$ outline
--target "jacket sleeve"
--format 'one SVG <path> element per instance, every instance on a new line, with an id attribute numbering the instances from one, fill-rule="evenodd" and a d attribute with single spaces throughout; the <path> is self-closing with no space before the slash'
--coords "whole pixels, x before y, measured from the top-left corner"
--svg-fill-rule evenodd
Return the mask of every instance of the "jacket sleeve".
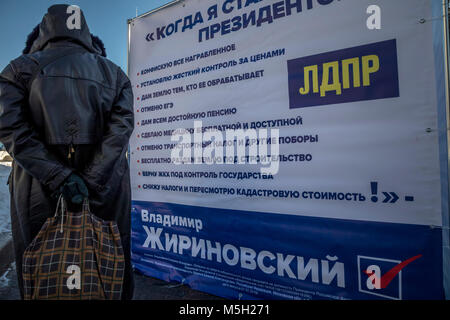
<path id="1" fill-rule="evenodd" d="M 28 95 L 26 87 L 26 79 L 31 76 L 31 72 L 26 71 L 31 62 L 22 56 L 12 62 L 4 69 L 0 75 L 0 140 L 4 145 L 7 151 L 12 157 L 16 163 L 37 180 L 52 191 L 56 191 L 59 185 L 71 174 L 72 170 L 66 167 L 57 160 L 56 157 L 50 154 L 37 132 L 34 130 L 32 122 L 27 111 L 28 107 Z"/>
<path id="2" fill-rule="evenodd" d="M 94 189 L 101 195 L 108 197 L 114 196 L 121 182 L 123 175 L 128 167 L 126 155 L 128 148 L 129 139 L 134 129 L 133 94 L 130 81 L 123 71 L 119 67 L 117 78 L 117 93 L 111 111 L 110 116 L 105 126 L 102 141 L 96 148 L 92 161 L 80 174 L 90 189 Z"/>

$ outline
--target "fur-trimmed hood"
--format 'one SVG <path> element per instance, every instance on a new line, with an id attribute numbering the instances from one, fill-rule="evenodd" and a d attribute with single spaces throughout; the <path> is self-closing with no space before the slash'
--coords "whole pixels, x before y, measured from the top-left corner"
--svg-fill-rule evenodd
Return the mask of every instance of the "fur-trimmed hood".
<path id="1" fill-rule="evenodd" d="M 66 27 L 67 20 L 71 14 L 67 14 L 67 7 L 70 5 L 54 5 L 49 8 L 47 13 L 43 18 L 41 23 L 36 26 L 28 36 L 26 41 L 26 45 L 23 51 L 23 54 L 31 53 L 42 50 L 49 42 L 64 40 L 72 41 L 83 45 L 88 51 L 99 54 L 106 57 L 106 52 L 102 40 L 90 33 L 90 32 L 83 13 L 80 8 L 80 29 L 70 29 Z"/>

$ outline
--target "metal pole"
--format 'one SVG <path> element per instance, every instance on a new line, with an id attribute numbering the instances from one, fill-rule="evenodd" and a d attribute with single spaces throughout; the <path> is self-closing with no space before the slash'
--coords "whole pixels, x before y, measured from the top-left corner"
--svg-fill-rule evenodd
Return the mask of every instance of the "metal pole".
<path id="1" fill-rule="evenodd" d="M 450 105 L 450 90 L 449 88 L 450 84 L 449 53 L 450 44 L 449 37 L 449 26 L 448 15 L 449 7 L 448 9 L 449 4 L 448 0 L 444 0 L 445 3 L 444 14 L 445 40 L 445 67 L 446 77 L 445 77 L 447 82 L 445 86 L 447 90 L 446 94 L 447 100 L 446 98 L 447 106 L 446 110 L 447 112 L 447 141 L 450 141 Z M 450 148 L 449 150 L 449 161 L 450 159 Z"/>
<path id="2" fill-rule="evenodd" d="M 128 20 L 129 25 L 133 20 L 141 18 L 149 15 L 166 8 L 181 2 L 186 1 L 184 0 L 175 0 L 155 9 L 151 10 L 136 17 Z"/>
<path id="3" fill-rule="evenodd" d="M 130 77 L 130 63 L 129 59 L 130 49 L 130 25 L 128 21 L 127 23 L 127 27 L 128 31 L 127 40 L 127 76 Z M 128 144 L 127 158 L 128 162 L 128 166 L 130 166 L 130 151 L 130 144 Z M 133 113 L 134 111 L 134 105 L 133 107 Z"/>
<path id="4" fill-rule="evenodd" d="M 450 50 L 449 45 L 450 47 L 449 34 L 449 23 L 448 18 L 449 4 L 449 0 L 443 0 L 444 22 L 444 39 L 445 43 L 444 48 L 445 77 L 446 99 L 446 109 L 447 131 L 447 142 L 450 142 L 450 86 L 450 71 L 449 54 Z M 447 143 L 449 174 L 449 181 L 450 179 L 450 149 Z"/>
<path id="5" fill-rule="evenodd" d="M 127 37 L 127 72 L 128 78 L 130 75 L 130 63 L 129 59 L 130 51 L 130 28 L 131 28 L 129 20 L 127 22 L 127 30 L 128 28 Z"/>
<path id="6" fill-rule="evenodd" d="M 450 84 L 449 77 L 449 36 L 448 13 L 448 4 L 449 6 L 448 0 L 443 0 L 443 6 L 444 32 L 445 36 L 444 38 L 445 44 L 444 48 L 445 52 L 444 51 L 445 59 L 445 68 L 446 78 L 445 76 L 446 84 L 446 102 L 447 124 L 447 135 L 449 139 L 450 137 L 450 132 L 449 130 L 450 126 L 449 107 L 450 103 L 449 90 L 449 82 Z M 450 157 L 450 152 L 449 155 Z"/>
<path id="7" fill-rule="evenodd" d="M 449 47 L 450 43 L 449 38 L 449 23 L 448 19 L 449 5 L 449 0 L 442 0 L 443 10 L 444 42 L 445 85 L 445 92 L 446 106 L 445 110 L 446 114 L 447 143 L 447 160 L 448 180 L 450 180 L 450 151 L 449 147 L 450 135 L 450 108 L 449 110 L 450 102 L 450 92 L 449 88 L 450 82 L 449 75 L 450 77 L 449 62 Z M 443 249 L 443 267 L 446 268 L 446 266 L 450 265 L 450 259 L 449 254 L 450 250 L 449 245 L 450 242 L 449 231 L 448 229 L 444 229 L 443 236 L 444 236 L 443 243 L 444 248 Z M 446 295 L 446 299 L 450 299 L 450 286 L 449 271 L 444 270 L 444 288 Z M 445 212 L 448 222 L 450 212 Z M 448 228 L 448 225 L 444 225 L 444 228 Z M 450 198 L 450 190 L 446 190 L 448 191 Z"/>

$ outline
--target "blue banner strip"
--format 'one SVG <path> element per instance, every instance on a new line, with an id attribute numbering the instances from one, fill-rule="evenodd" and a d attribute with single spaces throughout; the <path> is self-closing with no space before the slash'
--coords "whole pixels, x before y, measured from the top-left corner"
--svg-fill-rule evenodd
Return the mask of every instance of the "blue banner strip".
<path id="1" fill-rule="evenodd" d="M 144 274 L 168 281 L 182 282 L 193 288 L 226 298 L 239 299 L 444 299 L 442 271 L 442 229 L 428 226 L 312 217 L 210 208 L 165 203 L 133 201 L 132 228 L 132 258 L 134 266 Z"/>

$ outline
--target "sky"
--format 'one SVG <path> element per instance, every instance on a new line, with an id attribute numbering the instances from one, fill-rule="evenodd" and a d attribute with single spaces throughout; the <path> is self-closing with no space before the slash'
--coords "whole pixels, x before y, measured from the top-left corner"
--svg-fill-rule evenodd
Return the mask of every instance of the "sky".
<path id="1" fill-rule="evenodd" d="M 67 2 L 62 1 L 40 0 L 0 0 L 0 71 L 7 66 L 10 61 L 21 55 L 22 50 L 25 46 L 27 36 L 38 23 L 40 23 L 47 10 L 51 5 L 64 3 L 78 5 L 83 11 L 91 33 L 101 38 L 105 45 L 108 58 L 118 65 L 126 72 L 127 70 L 127 19 L 136 17 L 136 7 L 139 15 L 159 7 L 171 1 L 167 0 L 71 0 Z"/>

